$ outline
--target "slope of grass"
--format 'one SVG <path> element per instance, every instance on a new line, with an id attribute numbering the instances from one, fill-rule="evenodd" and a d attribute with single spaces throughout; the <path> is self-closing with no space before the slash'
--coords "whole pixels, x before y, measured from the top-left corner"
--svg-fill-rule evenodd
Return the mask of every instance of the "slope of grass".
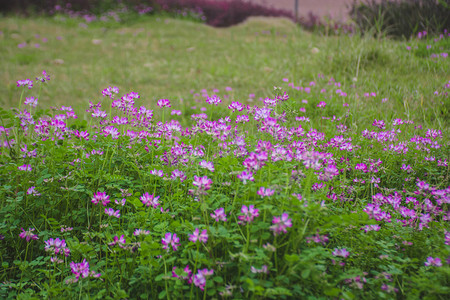
<path id="1" fill-rule="evenodd" d="M 1 39 L 0 50 L 0 80 L 1 106 L 12 107 L 17 99 L 15 80 L 44 69 L 58 81 L 58 85 L 41 95 L 40 103 L 45 106 L 71 103 L 75 109 L 82 109 L 92 99 L 98 96 L 101 89 L 109 85 L 115 85 L 126 91 L 139 91 L 142 104 L 154 108 L 155 99 L 164 98 L 175 100 L 184 99 L 184 105 L 193 100 L 190 91 L 211 90 L 216 88 L 222 91 L 228 86 L 233 87 L 233 96 L 245 102 L 251 92 L 256 98 L 269 96 L 273 93 L 271 87 L 281 85 L 281 78 L 288 78 L 297 85 L 306 85 L 317 78 L 318 73 L 333 77 L 344 85 L 354 85 L 354 92 L 350 97 L 367 92 L 379 92 L 380 96 L 395 99 L 396 105 L 404 106 L 404 101 L 414 102 L 417 96 L 415 87 L 421 84 L 423 97 L 428 97 L 448 79 L 449 59 L 441 59 L 437 64 L 428 57 L 418 57 L 406 50 L 407 45 L 415 46 L 418 41 L 404 42 L 345 36 L 327 37 L 312 35 L 303 31 L 286 19 L 252 18 L 240 25 L 226 29 L 216 29 L 201 24 L 172 19 L 150 18 L 127 27 L 97 23 L 92 23 L 87 26 L 77 20 L 4 18 L 0 20 Z M 448 51 L 448 44 L 435 51 Z M 23 49 L 17 46 L 23 43 L 28 43 Z M 415 103 L 411 109 L 417 108 Z"/>

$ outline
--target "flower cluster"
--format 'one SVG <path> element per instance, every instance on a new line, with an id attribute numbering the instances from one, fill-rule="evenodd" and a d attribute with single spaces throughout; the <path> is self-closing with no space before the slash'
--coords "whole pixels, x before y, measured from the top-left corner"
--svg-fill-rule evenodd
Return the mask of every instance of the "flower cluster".
<path id="1" fill-rule="evenodd" d="M 44 240 L 45 246 L 45 251 L 50 252 L 54 252 L 55 255 L 60 254 L 62 254 L 66 256 L 66 257 L 70 255 L 70 249 L 68 248 L 64 239 L 62 240 L 58 238 L 55 239 L 51 238 L 49 240 L 45 241 Z"/>
<path id="2" fill-rule="evenodd" d="M 69 283 L 73 283 L 78 282 L 79 279 L 88 277 L 98 278 L 102 275 L 99 273 L 94 272 L 96 271 L 90 270 L 90 268 L 89 264 L 84 258 L 83 261 L 80 263 L 71 262 L 70 265 L 72 273 L 75 275 L 75 279 L 71 281 L 69 281 Z"/>
<path id="3" fill-rule="evenodd" d="M 272 222 L 274 224 L 270 228 L 273 232 L 275 236 L 281 233 L 287 233 L 287 228 L 292 227 L 292 221 L 289 217 L 288 213 L 284 212 L 280 217 L 274 216 Z"/>
<path id="4" fill-rule="evenodd" d="M 144 205 L 148 207 L 153 206 L 151 207 L 156 208 L 160 205 L 159 200 L 160 197 L 158 196 L 155 197 L 153 194 L 151 195 L 147 192 L 140 197 L 140 199 Z"/>

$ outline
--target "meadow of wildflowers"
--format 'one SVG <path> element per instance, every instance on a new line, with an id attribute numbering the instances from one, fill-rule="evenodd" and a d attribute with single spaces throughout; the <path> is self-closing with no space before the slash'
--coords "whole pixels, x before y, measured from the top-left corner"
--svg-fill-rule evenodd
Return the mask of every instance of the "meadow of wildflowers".
<path id="1" fill-rule="evenodd" d="M 439 83 L 429 88 L 429 82 L 416 86 L 413 99 L 399 97 L 393 86 L 382 85 L 377 89 L 354 80 L 342 82 L 333 74 L 314 73 L 299 80 L 281 76 L 258 101 L 253 95 L 243 98 L 234 96 L 232 87 L 224 86 L 223 91 L 210 89 L 188 92 L 185 101 L 205 108 L 188 110 L 169 97 L 148 101 L 136 90 L 125 90 L 113 84 L 98 85 L 98 94 L 84 95 L 90 99 L 76 105 L 70 102 L 46 109 L 39 106 L 41 95 L 49 95 L 59 83 L 48 69 L 8 83 L 16 100 L 13 108 L 0 108 L 0 249 L 1 253 L 0 298 L 166 299 L 304 299 L 313 297 L 323 299 L 446 299 L 450 293 L 450 210 L 448 111 L 450 79 L 433 66 L 448 66 L 447 57 L 416 57 Z M 420 50 L 422 41 L 409 41 L 418 47 L 402 51 L 406 57 Z M 449 39 L 446 34 L 431 43 L 440 43 Z"/>

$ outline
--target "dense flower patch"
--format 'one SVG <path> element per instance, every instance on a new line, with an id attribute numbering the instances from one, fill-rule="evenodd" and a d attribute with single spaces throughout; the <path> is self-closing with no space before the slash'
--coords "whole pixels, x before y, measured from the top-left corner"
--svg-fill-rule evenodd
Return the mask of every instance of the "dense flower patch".
<path id="1" fill-rule="evenodd" d="M 194 101 L 204 102 L 206 112 L 192 115 L 190 124 L 183 124 L 177 119 L 182 112 L 168 99 L 157 100 L 155 111 L 147 108 L 137 92 L 122 92 L 116 87 L 106 87 L 86 109 L 88 117 L 85 121 L 68 105 L 45 111 L 39 109 L 40 91 L 52 77 L 44 71 L 40 77 L 16 81 L 20 96 L 17 110 L 1 109 L 0 188 L 0 245 L 2 260 L 0 295 L 4 298 L 28 295 L 73 298 L 87 293 L 94 298 L 199 298 L 203 297 L 260 298 L 301 298 L 309 295 L 344 298 L 443 297 L 449 293 L 450 269 L 450 195 L 448 159 L 449 143 L 446 129 L 430 127 L 418 119 L 373 115 L 355 124 L 349 109 L 362 99 L 388 103 L 389 99 L 370 90 L 359 96 L 349 87 L 322 75 L 302 86 L 283 78 L 283 88 L 275 87 L 273 97 L 262 99 L 258 105 L 250 105 L 217 91 L 194 93 Z M 433 96 L 439 101 L 448 101 L 449 82 L 444 82 Z"/>

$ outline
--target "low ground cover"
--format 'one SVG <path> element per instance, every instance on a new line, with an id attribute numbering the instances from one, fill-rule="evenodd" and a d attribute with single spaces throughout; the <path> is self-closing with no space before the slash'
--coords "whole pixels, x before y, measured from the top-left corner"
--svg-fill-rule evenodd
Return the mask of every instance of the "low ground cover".
<path id="1" fill-rule="evenodd" d="M 234 298 L 339 298 L 350 299 L 411 298 L 445 299 L 449 293 L 450 269 L 448 95 L 448 34 L 399 42 L 347 36 L 327 38 L 306 34 L 289 25 L 256 20 L 224 31 L 171 19 L 153 19 L 130 28 L 108 28 L 93 24 L 81 27 L 72 21 L 55 27 L 56 20 L 26 20 L 10 18 L 2 20 L 2 91 L 5 96 L 1 110 L 0 245 L 2 267 L 0 290 L 1 298 L 61 297 L 66 298 Z M 150 73 L 142 66 L 147 57 L 152 63 Z M 64 63 L 51 65 L 58 58 Z"/>

